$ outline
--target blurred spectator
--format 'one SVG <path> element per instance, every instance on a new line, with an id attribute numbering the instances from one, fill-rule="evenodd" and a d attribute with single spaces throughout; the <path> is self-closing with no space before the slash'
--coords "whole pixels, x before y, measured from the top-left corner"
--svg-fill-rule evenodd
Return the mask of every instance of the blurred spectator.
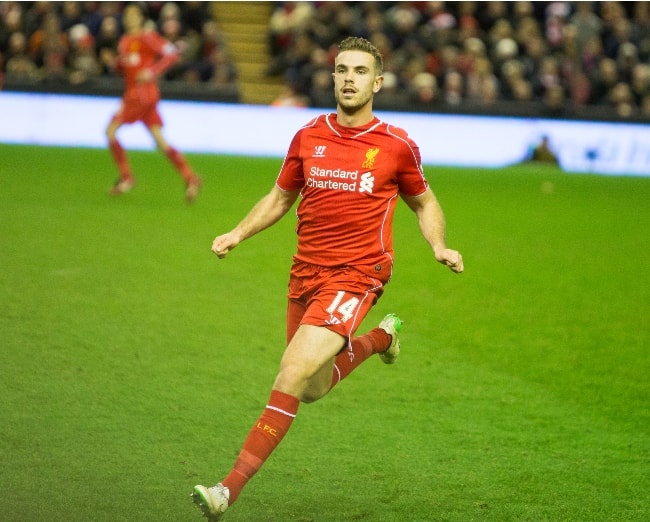
<path id="1" fill-rule="evenodd" d="M 632 26 L 630 21 L 624 17 L 623 12 L 617 12 L 616 18 L 612 21 L 611 30 L 607 32 L 604 38 L 603 45 L 605 55 L 611 58 L 616 59 L 619 53 L 619 48 L 626 43 L 631 43 L 632 30 Z"/>
<path id="2" fill-rule="evenodd" d="M 620 79 L 629 82 L 631 81 L 634 67 L 638 62 L 638 54 L 636 46 L 632 43 L 626 42 L 621 45 L 618 49 L 617 58 L 616 57 L 617 64 L 616 64 Z"/>
<path id="3" fill-rule="evenodd" d="M 14 32 L 9 36 L 8 49 L 6 63 L 6 70 L 7 74 L 17 78 L 24 79 L 35 80 L 39 77 L 38 68 L 35 62 L 27 53 L 27 40 L 25 36 L 22 32 Z"/>
<path id="4" fill-rule="evenodd" d="M 329 59 L 329 55 L 326 50 L 316 46 L 310 45 L 309 50 L 309 57 L 307 62 L 302 67 L 298 67 L 294 72 L 292 82 L 298 91 L 304 94 L 309 94 L 312 90 L 314 81 L 317 81 L 323 88 L 326 84 L 331 86 L 331 82 L 325 82 L 324 77 L 316 78 L 322 70 L 323 74 L 331 75 L 332 71 L 332 65 Z"/>
<path id="5" fill-rule="evenodd" d="M 522 78 L 515 78 L 511 85 L 511 100 L 518 102 L 532 102 L 534 98 L 533 97 L 533 90 L 532 86 L 530 82 Z"/>
<path id="6" fill-rule="evenodd" d="M 493 103 L 498 99 L 499 89 L 499 82 L 493 71 L 493 65 L 487 57 L 482 57 L 477 60 L 474 69 L 466 75 L 466 100 L 477 103 L 481 105 L 489 105 Z"/>
<path id="7" fill-rule="evenodd" d="M 287 67 L 287 55 L 294 43 L 296 34 L 302 30 L 307 25 L 313 14 L 314 8 L 310 2 L 281 2 L 273 11 L 269 23 L 269 47 L 271 54 L 272 60 L 267 70 L 267 75 L 276 75 L 282 73 Z"/>
<path id="8" fill-rule="evenodd" d="M 612 88 L 608 94 L 608 98 L 610 103 L 614 108 L 618 116 L 622 118 L 628 118 L 633 115 L 635 111 L 632 93 L 629 85 L 624 82 L 619 82 Z"/>
<path id="9" fill-rule="evenodd" d="M 551 50 L 561 48 L 564 42 L 565 34 L 565 29 L 570 12 L 570 6 L 568 2 L 550 2 L 546 8 L 545 37 L 548 45 Z"/>
<path id="10" fill-rule="evenodd" d="M 75 25 L 83 23 L 82 14 L 82 3 L 75 1 L 64 1 L 61 5 L 61 13 L 59 17 L 61 30 L 66 32 Z"/>
<path id="11" fill-rule="evenodd" d="M 570 20 L 575 29 L 577 42 L 581 51 L 584 50 L 588 42 L 595 40 L 599 41 L 603 27 L 603 23 L 593 10 L 593 1 L 575 2 L 575 13 L 571 16 Z"/>
<path id="12" fill-rule="evenodd" d="M 96 48 L 99 64 L 104 75 L 112 74 L 115 68 L 117 57 L 117 46 L 120 34 L 120 29 L 118 21 L 115 17 L 107 16 L 102 21 L 96 43 Z"/>
<path id="13" fill-rule="evenodd" d="M 193 66 L 199 81 L 210 81 L 215 86 L 231 86 L 235 84 L 237 80 L 237 72 L 230 55 L 226 41 L 217 23 L 213 20 L 208 20 L 203 23 L 197 62 Z"/>
<path id="14" fill-rule="evenodd" d="M 70 28 L 69 33 L 72 53 L 70 60 L 70 71 L 69 80 L 71 84 L 80 84 L 97 77 L 101 74 L 102 68 L 94 49 L 94 39 L 90 33 L 89 29 L 83 24 L 76 24 Z"/>
<path id="15" fill-rule="evenodd" d="M 600 62 L 604 57 L 601 40 L 597 37 L 593 37 L 585 42 L 581 52 L 581 66 L 583 70 L 588 76 L 593 77 L 597 74 Z"/>
<path id="16" fill-rule="evenodd" d="M 458 71 L 450 71 L 444 76 L 444 80 L 442 98 L 445 104 L 449 106 L 457 106 L 461 104 L 464 98 L 464 92 L 463 77 Z"/>
<path id="17" fill-rule="evenodd" d="M 505 99 L 515 99 L 515 89 L 520 86 L 520 82 L 525 81 L 524 76 L 524 71 L 522 63 L 516 59 L 510 59 L 501 66 L 500 76 L 502 81 L 502 93 Z"/>
<path id="18" fill-rule="evenodd" d="M 298 93 L 294 87 L 290 85 L 285 85 L 282 89 L 277 97 L 272 101 L 271 106 L 278 107 L 305 107 L 309 106 L 309 99 L 305 96 Z"/>
<path id="19" fill-rule="evenodd" d="M 480 25 L 477 16 L 478 7 L 477 2 L 471 1 L 466 2 L 461 2 L 458 7 L 459 11 L 458 22 L 458 40 L 461 42 L 465 41 L 470 38 L 478 38 L 480 35 Z"/>
<path id="20" fill-rule="evenodd" d="M 592 91 L 591 102 L 595 104 L 609 104 L 608 99 L 610 91 L 619 82 L 618 71 L 616 67 L 616 63 L 613 59 L 604 57 L 598 62 L 598 68 L 596 73 L 592 79 Z"/>
<path id="21" fill-rule="evenodd" d="M 422 106 L 431 105 L 438 100 L 438 87 L 436 78 L 433 74 L 426 72 L 419 72 L 414 77 L 410 85 L 410 98 L 411 102 L 420 107 Z"/>
<path id="22" fill-rule="evenodd" d="M 534 91 L 536 96 L 543 97 L 550 88 L 561 85 L 558 59 L 551 55 L 543 56 L 539 69 L 539 72 L 533 80 Z"/>
<path id="23" fill-rule="evenodd" d="M 309 81 L 303 82 L 303 85 L 300 85 L 301 73 L 306 68 L 310 67 L 312 52 L 315 48 L 314 40 L 306 33 L 300 32 L 295 35 L 293 44 L 285 55 L 286 70 L 285 72 L 286 82 L 303 95 L 309 88 Z"/>
<path id="24" fill-rule="evenodd" d="M 558 117 L 558 118 L 570 116 L 570 112 L 567 106 L 565 93 L 563 88 L 559 85 L 552 85 L 544 92 L 542 100 L 542 115 L 549 117 Z"/>
<path id="25" fill-rule="evenodd" d="M 394 49 L 400 48 L 413 38 L 421 19 L 421 13 L 409 2 L 396 2 L 393 6 L 388 9 L 385 14 L 387 22 L 387 35 Z"/>
<path id="26" fill-rule="evenodd" d="M 490 2 L 485 2 L 484 8 L 480 12 L 477 17 L 482 31 L 487 34 L 498 20 L 504 19 L 508 19 L 508 11 L 507 2 L 499 1 L 492 1 Z"/>
<path id="27" fill-rule="evenodd" d="M 632 78 L 630 84 L 632 96 L 634 97 L 634 104 L 640 107 L 645 96 L 650 93 L 650 65 L 645 63 L 639 63 L 634 66 L 632 73 Z"/>
<path id="28" fill-rule="evenodd" d="M 211 54 L 210 59 L 212 66 L 212 76 L 208 79 L 214 87 L 232 87 L 236 86 L 238 77 L 236 68 L 228 52 L 224 47 L 216 50 Z"/>
<path id="29" fill-rule="evenodd" d="M 8 78 L 44 82 L 83 83 L 89 80 L 114 75 L 118 40 L 122 34 L 121 15 L 127 3 L 117 2 L 0 2 L 0 54 L 4 59 L 0 66 L 0 75 L 6 74 Z M 233 86 L 236 81 L 236 69 L 227 48 L 226 42 L 215 21 L 210 18 L 209 2 L 143 2 L 142 6 L 150 18 L 145 25 L 153 29 L 160 27 L 164 35 L 178 47 L 183 61 L 166 75 L 166 79 L 182 79 L 188 82 L 205 82 L 207 87 L 224 85 Z"/>
<path id="30" fill-rule="evenodd" d="M 47 13 L 43 20 L 42 26 L 33 33 L 29 42 L 29 52 L 34 61 L 41 70 L 43 79 L 49 82 L 59 82 L 67 80 L 68 75 L 67 66 L 70 51 L 69 38 L 62 30 L 60 19 L 55 13 Z"/>

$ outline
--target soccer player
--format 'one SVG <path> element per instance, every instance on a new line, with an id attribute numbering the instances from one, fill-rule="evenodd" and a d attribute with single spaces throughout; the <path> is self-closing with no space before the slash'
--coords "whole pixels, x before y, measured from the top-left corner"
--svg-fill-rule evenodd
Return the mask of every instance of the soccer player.
<path id="1" fill-rule="evenodd" d="M 355 330 L 382 293 L 391 276 L 393 263 L 392 219 L 399 195 L 416 214 L 421 232 L 432 249 L 436 260 L 457 273 L 463 272 L 463 259 L 458 251 L 446 248 L 444 214 L 423 173 L 419 149 L 403 130 L 379 120 L 372 112 L 373 96 L 381 89 L 383 60 L 378 50 L 364 38 L 348 37 L 340 43 L 333 73 L 337 112 L 316 117 L 295 134 L 274 186 L 233 230 L 215 238 L 211 250 L 221 259 L 244 240 L 274 224 L 300 199 L 297 209 L 297 248 L 290 274 L 287 315 L 287 344 L 266 408 L 254 423 L 230 472 L 215 487 L 195 486 L 192 495 L 194 501 L 210 520 L 218 520 L 228 507 L 236 501 L 245 485 L 261 467 L 289 430 L 301 402 L 309 403 L 318 400 L 374 353 L 385 363 L 392 364 L 401 350 L 397 334 L 403 323 L 395 314 L 387 314 L 377 327 L 364 335 L 355 337 Z"/>
<path id="2" fill-rule="evenodd" d="M 160 97 L 157 78 L 167 70 L 178 58 L 178 51 L 174 45 L 155 32 L 144 28 L 145 16 L 142 8 L 137 4 L 129 4 L 124 9 L 122 19 L 125 32 L 118 44 L 117 69 L 121 71 L 125 80 L 125 90 L 120 107 L 110 122 L 106 130 L 110 151 L 119 169 L 120 177 L 109 193 L 115 196 L 128 192 L 133 188 L 135 181 L 124 149 L 116 137 L 117 130 L 125 123 L 143 122 L 155 141 L 157 148 L 164 153 L 183 178 L 185 182 L 185 197 L 190 204 L 198 195 L 201 185 L 201 180 L 192 170 L 183 155 L 166 141 L 162 133 L 162 120 L 157 107 Z"/>

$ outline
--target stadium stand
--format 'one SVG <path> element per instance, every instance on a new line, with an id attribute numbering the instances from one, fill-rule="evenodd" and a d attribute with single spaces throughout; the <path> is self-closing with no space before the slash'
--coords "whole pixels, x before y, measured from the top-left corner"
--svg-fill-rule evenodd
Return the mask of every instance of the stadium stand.
<path id="1" fill-rule="evenodd" d="M 325 71 L 331 70 L 336 44 L 346 34 L 365 36 L 381 49 L 385 58 L 386 84 L 383 93 L 375 98 L 375 107 L 383 109 L 600 119 L 649 120 L 650 113 L 650 2 L 429 2 L 276 2 L 269 26 L 269 46 L 273 59 L 267 74 L 283 76 L 288 90 L 298 102 L 323 107 L 332 105 L 331 83 Z M 290 24 L 289 16 L 300 9 L 300 24 Z M 286 22 L 278 31 L 277 18 Z"/>
<path id="2" fill-rule="evenodd" d="M 380 47 L 385 57 L 385 87 L 375 101 L 377 109 L 567 118 L 642 121 L 650 120 L 650 2 L 439 2 L 146 2 L 152 25 L 181 49 L 182 58 L 160 83 L 164 97 L 264 104 L 331 107 L 333 103 L 331 72 L 336 43 L 349 34 L 364 36 Z M 120 13 L 126 2 L 65 2 L 0 2 L 0 85 L 7 89 L 116 94 L 122 82 L 111 69 L 115 46 L 121 32 Z"/>

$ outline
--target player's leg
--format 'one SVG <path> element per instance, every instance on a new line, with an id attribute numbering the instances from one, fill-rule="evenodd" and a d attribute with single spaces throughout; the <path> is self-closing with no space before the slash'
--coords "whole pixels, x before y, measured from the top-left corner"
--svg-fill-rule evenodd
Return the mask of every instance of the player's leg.
<path id="1" fill-rule="evenodd" d="M 193 202 L 198 195 L 201 185 L 201 181 L 200 176 L 196 175 L 183 155 L 174 147 L 167 142 L 162 132 L 162 122 L 156 110 L 157 117 L 152 121 L 151 117 L 146 124 L 148 129 L 155 141 L 157 147 L 169 160 L 182 177 L 186 185 L 186 198 L 189 203 Z"/>
<path id="2" fill-rule="evenodd" d="M 322 398 L 329 391 L 334 363 L 334 359 L 345 343 L 345 337 L 341 334 L 326 327 L 307 324 L 301 324 L 282 357 L 279 372 L 272 388 L 297 397 L 301 402 L 310 403 Z"/>
<path id="3" fill-rule="evenodd" d="M 335 359 L 333 371 L 331 377 L 330 387 L 332 388 L 351 373 L 366 360 L 374 354 L 378 354 L 383 362 L 387 364 L 394 363 L 400 351 L 400 345 L 398 337 L 398 333 L 402 325 L 401 320 L 393 314 L 387 314 L 378 326 L 362 336 L 352 338 L 348 343 L 345 349 L 340 352 Z"/>
<path id="4" fill-rule="evenodd" d="M 121 108 L 111 120 L 105 131 L 108 140 L 109 150 L 118 168 L 119 174 L 119 178 L 110 191 L 110 195 L 118 195 L 129 191 L 134 186 L 135 182 L 125 151 L 121 144 L 117 138 L 117 131 L 125 122 L 123 118 L 123 108 Z"/>
<path id="5" fill-rule="evenodd" d="M 335 358 L 331 367 L 324 367 L 321 373 L 312 380 L 313 383 L 309 390 L 310 397 L 322 396 L 373 354 L 387 349 L 391 342 L 391 338 L 382 328 L 376 328 L 363 336 L 353 338 L 351 342 L 347 341 Z M 294 294 L 295 298 L 289 300 L 287 312 L 287 332 L 289 342 L 297 330 L 306 312 L 306 304 Z M 301 285 L 300 278 L 292 279 L 296 284 L 292 284 L 290 288 L 296 288 Z M 360 315 L 365 316 L 367 311 L 363 310 Z"/>
<path id="6" fill-rule="evenodd" d="M 325 328 L 309 325 L 301 325 L 286 349 L 267 406 L 250 431 L 230 473 L 214 489 L 196 485 L 192 497 L 205 513 L 216 519 L 230 505 L 236 501 L 243 488 L 261 467 L 287 433 L 297 413 L 300 400 L 311 401 L 325 394 L 329 388 L 329 381 L 334 357 L 344 343 L 344 337 Z"/>

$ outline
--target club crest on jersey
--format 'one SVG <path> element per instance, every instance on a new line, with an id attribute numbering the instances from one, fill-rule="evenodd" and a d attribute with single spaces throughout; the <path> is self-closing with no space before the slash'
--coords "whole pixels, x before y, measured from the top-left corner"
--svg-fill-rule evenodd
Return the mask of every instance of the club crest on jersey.
<path id="1" fill-rule="evenodd" d="M 362 168 L 373 168 L 375 159 L 380 150 L 379 148 L 370 148 L 366 153 L 366 158 L 363 164 L 362 163 Z"/>
<path id="2" fill-rule="evenodd" d="M 324 158 L 325 154 L 326 146 L 322 145 L 318 145 L 314 147 L 314 152 L 312 156 L 313 157 L 317 157 Z"/>

